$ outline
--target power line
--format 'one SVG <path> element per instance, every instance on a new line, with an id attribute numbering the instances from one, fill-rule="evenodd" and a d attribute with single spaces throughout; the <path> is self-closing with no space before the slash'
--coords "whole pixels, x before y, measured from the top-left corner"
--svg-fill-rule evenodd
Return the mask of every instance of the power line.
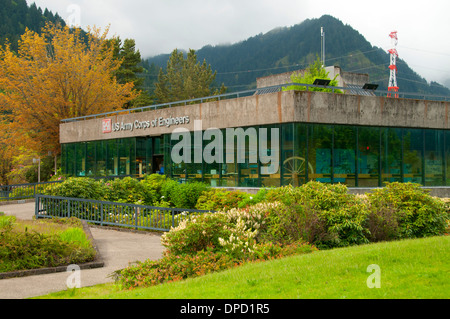
<path id="1" fill-rule="evenodd" d="M 301 64 L 297 63 L 295 64 L 287 65 L 275 67 L 268 68 L 254 69 L 243 70 L 237 71 L 221 72 L 217 72 L 218 75 L 236 74 L 247 73 L 265 71 L 280 69 L 286 68 L 301 67 L 306 67 L 310 64 Z M 327 61 L 332 61 L 345 58 L 368 53 L 380 50 L 378 49 L 372 49 L 367 51 L 361 52 L 357 52 L 343 56 L 331 58 L 327 58 Z"/>
<path id="2" fill-rule="evenodd" d="M 405 48 L 406 49 L 418 51 L 422 52 L 435 54 L 440 55 L 449 56 L 450 58 L 450 54 L 446 53 L 432 51 L 420 49 L 407 47 L 403 46 L 399 46 L 402 48 Z"/>

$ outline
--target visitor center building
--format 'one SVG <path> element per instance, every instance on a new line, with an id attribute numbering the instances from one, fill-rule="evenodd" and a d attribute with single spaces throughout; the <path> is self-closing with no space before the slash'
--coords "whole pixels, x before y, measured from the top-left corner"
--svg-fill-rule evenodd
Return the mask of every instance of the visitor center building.
<path id="1" fill-rule="evenodd" d="M 181 182 L 202 181 L 218 187 L 274 187 L 288 185 L 298 186 L 312 180 L 328 183 L 342 183 L 350 187 L 380 187 L 385 182 L 415 182 L 427 186 L 450 186 L 450 160 L 449 99 L 437 99 L 415 96 L 391 98 L 383 92 L 362 88 L 368 81 L 368 75 L 347 73 L 333 66 L 330 71 L 338 73 L 340 92 L 316 92 L 312 86 L 303 91 L 280 83 L 289 83 L 288 74 L 258 79 L 255 90 L 159 105 L 63 120 L 60 125 L 60 140 L 62 147 L 62 172 L 71 176 L 137 176 L 160 172 Z"/>

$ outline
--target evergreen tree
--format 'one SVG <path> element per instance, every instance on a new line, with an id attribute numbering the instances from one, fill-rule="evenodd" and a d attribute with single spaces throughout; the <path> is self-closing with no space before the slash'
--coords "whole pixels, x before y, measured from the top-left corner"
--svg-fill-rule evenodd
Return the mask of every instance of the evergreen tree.
<path id="1" fill-rule="evenodd" d="M 106 42 L 107 47 L 113 46 L 114 57 L 122 62 L 120 67 L 114 74 L 119 84 L 133 83 L 134 87 L 138 94 L 136 98 L 128 102 L 124 107 L 127 108 L 131 108 L 149 105 L 153 102 L 148 92 L 142 89 L 144 79 L 138 75 L 143 73 L 144 69 L 141 64 L 142 61 L 140 51 L 136 50 L 135 39 L 125 39 L 122 44 L 120 37 L 114 37 Z"/>
<path id="2" fill-rule="evenodd" d="M 25 27 L 36 32 L 40 32 L 47 22 L 58 24 L 65 27 L 65 22 L 58 14 L 54 14 L 45 8 L 44 13 L 42 9 L 37 7 L 35 3 L 33 3 L 28 7 L 26 0 L 1 0 L 0 11 L 0 46 L 3 46 L 7 39 L 10 44 L 12 50 L 17 51 L 18 49 L 18 41 L 21 35 L 25 33 Z"/>
<path id="3" fill-rule="evenodd" d="M 156 85 L 155 94 L 159 103 L 165 103 L 174 101 L 191 99 L 209 96 L 224 93 L 226 89 L 223 83 L 219 90 L 213 88 L 216 72 L 212 72 L 210 64 L 208 66 L 205 59 L 202 64 L 197 61 L 195 50 L 189 50 L 185 59 L 183 52 L 179 51 L 176 48 L 172 53 L 167 64 L 166 72 L 161 68 Z"/>

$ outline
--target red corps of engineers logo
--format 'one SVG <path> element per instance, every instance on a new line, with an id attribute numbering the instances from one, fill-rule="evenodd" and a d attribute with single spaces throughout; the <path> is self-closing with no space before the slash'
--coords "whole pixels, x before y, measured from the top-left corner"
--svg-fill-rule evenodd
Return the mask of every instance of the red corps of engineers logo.
<path id="1" fill-rule="evenodd" d="M 103 119 L 102 122 L 102 132 L 105 133 L 111 133 L 112 129 L 112 124 L 111 119 Z"/>

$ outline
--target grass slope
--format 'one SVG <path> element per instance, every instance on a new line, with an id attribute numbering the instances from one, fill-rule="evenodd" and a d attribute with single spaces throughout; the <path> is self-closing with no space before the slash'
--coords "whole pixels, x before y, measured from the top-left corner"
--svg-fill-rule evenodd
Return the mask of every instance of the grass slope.
<path id="1" fill-rule="evenodd" d="M 233 269 L 188 280 L 128 291 L 121 291 L 115 286 L 111 284 L 61 292 L 45 296 L 41 298 L 105 298 L 137 299 L 141 298 L 174 299 L 292 299 L 300 298 L 305 299 L 338 299 L 342 298 L 387 299 L 446 299 L 450 297 L 450 236 L 371 244 L 317 252 L 311 254 L 295 256 L 267 262 L 249 264 Z M 381 271 L 381 288 L 368 288 L 367 279 L 372 273 L 367 271 L 367 266 L 377 264 Z"/>

